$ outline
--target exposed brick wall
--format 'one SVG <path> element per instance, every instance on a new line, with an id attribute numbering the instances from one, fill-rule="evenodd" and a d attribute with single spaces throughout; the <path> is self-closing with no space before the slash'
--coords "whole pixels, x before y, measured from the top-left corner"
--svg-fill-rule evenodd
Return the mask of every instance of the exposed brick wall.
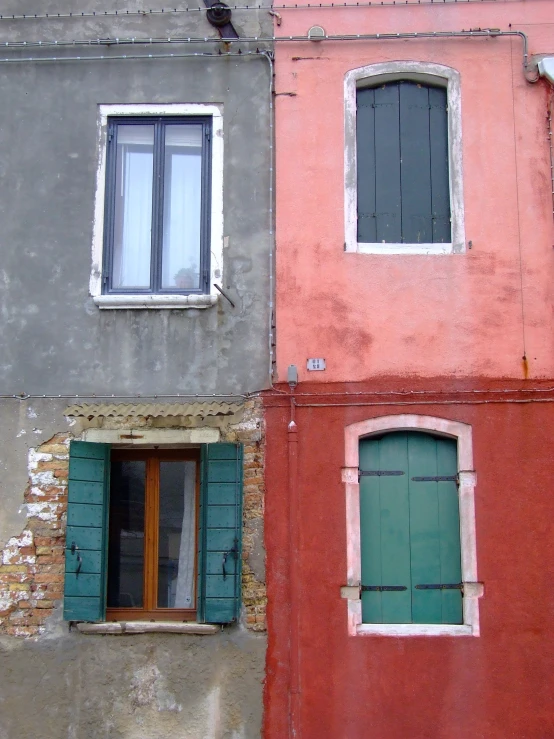
<path id="1" fill-rule="evenodd" d="M 24 496 L 27 512 L 27 522 L 24 531 L 18 536 L 10 539 L 2 551 L 2 563 L 0 567 L 0 632 L 16 636 L 34 636 L 44 631 L 44 623 L 63 594 L 65 512 L 67 506 L 68 449 L 70 437 L 66 434 L 56 434 L 50 440 L 29 452 L 29 484 Z"/>
<path id="2" fill-rule="evenodd" d="M 0 633 L 21 637 L 36 636 L 44 632 L 46 619 L 52 614 L 55 606 L 60 607 L 63 595 L 65 532 L 67 503 L 68 453 L 70 434 L 60 433 L 35 449 L 29 450 L 29 483 L 24 495 L 27 512 L 27 522 L 22 534 L 10 539 L 2 551 L 0 570 Z M 259 400 L 246 402 L 243 416 L 238 423 L 230 423 L 221 429 L 222 440 L 244 443 L 243 569 L 242 596 L 245 624 L 248 629 L 259 632 L 266 629 L 266 585 L 250 564 L 250 558 L 260 546 L 260 533 L 263 529 L 264 505 L 264 442 L 263 425 Z M 133 425 L 137 426 L 137 419 L 133 418 Z"/>
<path id="3" fill-rule="evenodd" d="M 245 622 L 248 629 L 261 632 L 266 630 L 266 611 L 267 599 L 265 582 L 258 578 L 249 562 L 255 546 L 259 546 L 258 533 L 263 528 L 265 491 L 264 481 L 265 435 L 260 400 L 246 401 L 244 416 L 241 422 L 233 426 L 225 435 L 224 441 L 238 441 L 244 443 L 243 529 L 243 554 L 242 601 L 245 613 Z"/>

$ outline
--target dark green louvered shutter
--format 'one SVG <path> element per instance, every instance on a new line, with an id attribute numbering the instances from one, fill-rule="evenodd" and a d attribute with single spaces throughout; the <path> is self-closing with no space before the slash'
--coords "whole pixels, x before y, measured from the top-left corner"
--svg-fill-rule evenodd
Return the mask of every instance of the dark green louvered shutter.
<path id="1" fill-rule="evenodd" d="M 418 432 L 394 432 L 377 439 L 365 439 L 360 444 L 360 499 L 362 578 L 362 621 L 368 623 L 403 623 L 462 624 L 461 563 L 458 492 L 456 483 L 457 457 L 455 441 Z"/>
<path id="2" fill-rule="evenodd" d="M 202 450 L 201 499 L 199 549 L 198 620 L 213 623 L 228 623 L 238 619 L 240 606 L 241 570 L 242 492 L 243 449 L 241 445 L 222 443 L 206 445 Z"/>
<path id="3" fill-rule="evenodd" d="M 73 441 L 70 445 L 65 570 L 64 605 L 64 620 L 96 621 L 105 619 L 106 595 L 106 566 L 110 460 L 110 446 L 106 444 Z"/>
<path id="4" fill-rule="evenodd" d="M 447 89 L 403 80 L 387 83 L 375 88 L 362 88 L 357 91 L 357 161 L 358 241 L 365 243 L 445 243 L 451 240 L 448 149 Z"/>

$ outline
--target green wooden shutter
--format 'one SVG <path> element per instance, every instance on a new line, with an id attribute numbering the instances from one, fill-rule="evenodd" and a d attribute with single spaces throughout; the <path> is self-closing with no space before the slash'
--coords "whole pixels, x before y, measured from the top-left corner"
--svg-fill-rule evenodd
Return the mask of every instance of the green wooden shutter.
<path id="1" fill-rule="evenodd" d="M 429 93 L 430 137 L 431 169 L 432 204 L 433 232 L 433 243 L 447 243 L 451 241 L 451 222 L 450 199 L 449 170 L 447 97 L 446 89 L 430 87 Z"/>
<path id="2" fill-rule="evenodd" d="M 429 116 L 429 88 L 410 82 L 399 82 L 400 114 L 401 184 L 402 196 L 402 241 L 406 243 L 432 243 L 433 234 L 432 227 L 431 197 L 430 149 Z"/>
<path id="3" fill-rule="evenodd" d="M 449 242 L 451 238 L 448 151 L 447 93 L 445 88 L 432 87 L 402 79 L 373 88 L 362 88 L 357 91 L 357 165 L 358 241 L 368 243 L 426 243 Z"/>
<path id="4" fill-rule="evenodd" d="M 401 230 L 402 226 L 401 211 L 402 194 L 401 185 L 401 157 L 399 135 L 399 97 L 397 84 L 379 86 L 375 91 L 375 168 L 376 190 L 376 230 L 377 242 L 401 243 Z"/>
<path id="5" fill-rule="evenodd" d="M 240 606 L 241 571 L 242 493 L 243 445 L 222 443 L 206 445 L 202 449 L 201 495 L 199 547 L 198 620 L 213 623 L 228 623 L 238 619 Z"/>
<path id="6" fill-rule="evenodd" d="M 356 121 L 357 135 L 357 195 L 358 241 L 364 243 L 377 243 L 376 222 L 376 180 L 375 157 L 375 90 L 371 88 L 357 90 L 357 116 Z"/>
<path id="7" fill-rule="evenodd" d="M 64 619 L 94 621 L 105 619 L 106 596 L 107 538 L 110 465 L 110 446 L 106 444 L 73 441 L 70 445 L 65 567 L 64 606 Z"/>
<path id="8" fill-rule="evenodd" d="M 406 590 L 362 590 L 362 620 L 367 623 L 462 623 L 462 606 L 461 589 L 417 588 L 422 585 L 458 585 L 461 581 L 461 563 L 458 492 L 455 479 L 437 481 L 437 477 L 455 478 L 457 471 L 456 442 L 417 432 L 394 432 L 377 439 L 367 439 L 360 442 L 360 471 L 369 473 L 360 477 L 362 587 L 402 587 Z"/>

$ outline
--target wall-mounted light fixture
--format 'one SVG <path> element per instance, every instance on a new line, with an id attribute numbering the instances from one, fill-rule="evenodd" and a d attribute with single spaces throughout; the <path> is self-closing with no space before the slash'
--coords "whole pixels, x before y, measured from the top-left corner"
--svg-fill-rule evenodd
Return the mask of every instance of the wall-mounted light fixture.
<path id="1" fill-rule="evenodd" d="M 298 371 L 296 365 L 289 365 L 287 372 L 287 381 L 290 388 L 293 389 L 297 386 L 298 382 Z"/>
<path id="2" fill-rule="evenodd" d="M 549 80 L 550 83 L 554 85 L 554 55 L 549 57 L 545 57 L 538 62 L 538 69 L 540 76 L 545 77 Z"/>

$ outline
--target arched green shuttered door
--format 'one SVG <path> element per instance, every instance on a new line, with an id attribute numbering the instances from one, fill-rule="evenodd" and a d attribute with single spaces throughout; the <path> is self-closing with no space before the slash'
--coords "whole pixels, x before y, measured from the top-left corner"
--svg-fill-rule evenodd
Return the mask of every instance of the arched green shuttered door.
<path id="1" fill-rule="evenodd" d="M 455 441 L 418 432 L 392 432 L 381 437 L 360 440 L 360 491 L 362 590 L 362 619 L 364 623 L 403 623 L 462 624 L 461 564 L 458 490 L 457 485 L 457 450 Z"/>

